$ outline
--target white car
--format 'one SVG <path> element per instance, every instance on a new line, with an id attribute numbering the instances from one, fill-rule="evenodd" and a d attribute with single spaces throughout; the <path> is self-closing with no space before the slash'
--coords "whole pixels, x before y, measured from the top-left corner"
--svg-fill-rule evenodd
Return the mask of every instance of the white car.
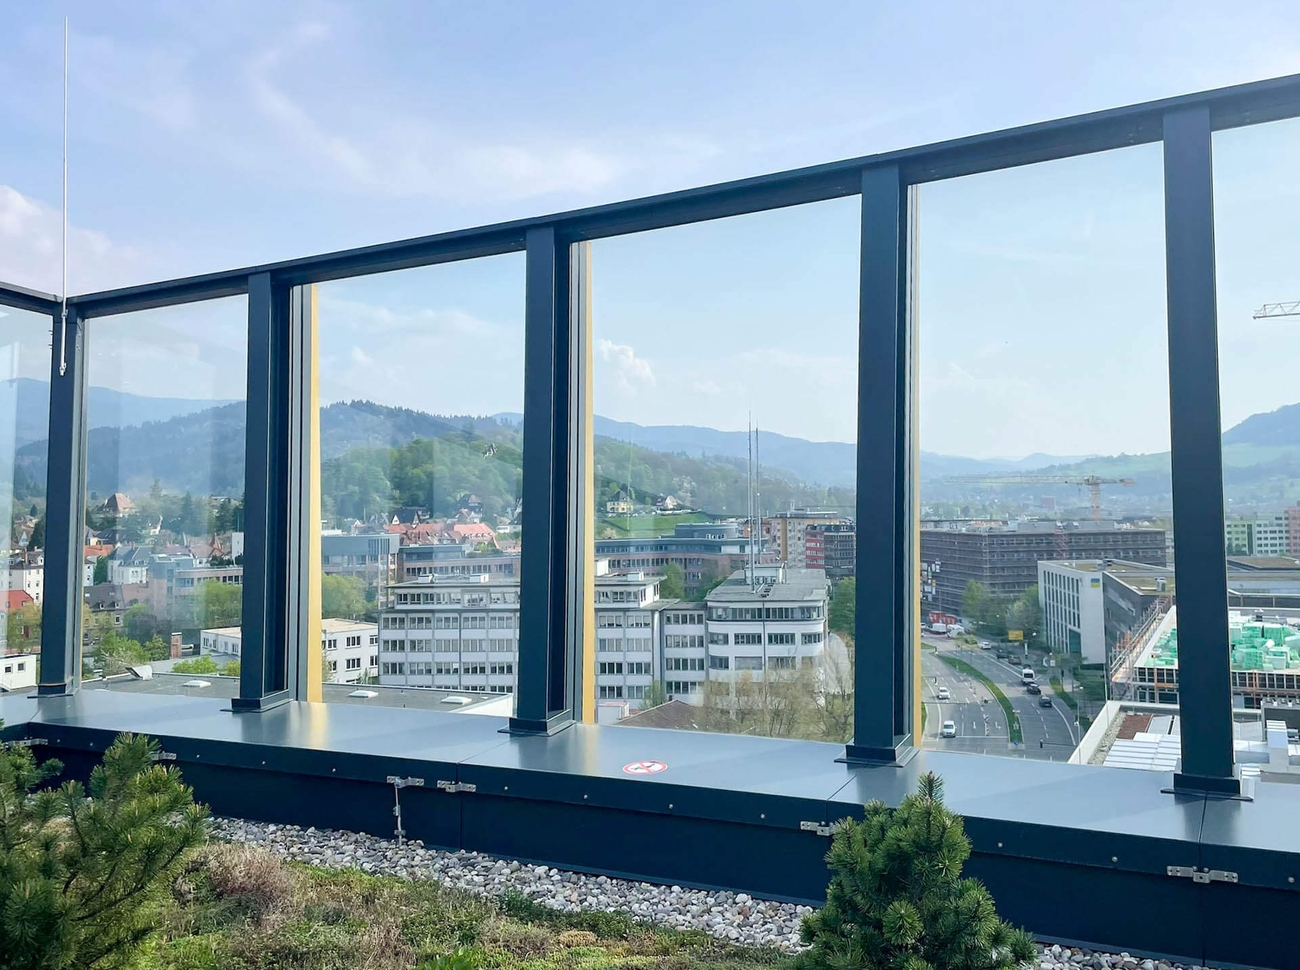
<path id="1" fill-rule="evenodd" d="M 985 640 L 981 640 L 977 642 L 979 649 L 984 650 L 991 649 L 992 645 L 990 641 Z"/>
<path id="2" fill-rule="evenodd" d="M 950 692 L 949 688 L 945 686 L 946 687 L 939 687 L 936 693 L 936 696 L 939 701 L 946 701 L 950 700 Z"/>
<path id="3" fill-rule="evenodd" d="M 940 733 L 941 737 L 946 738 L 956 738 L 957 732 L 955 722 L 951 720 L 943 721 Z"/>

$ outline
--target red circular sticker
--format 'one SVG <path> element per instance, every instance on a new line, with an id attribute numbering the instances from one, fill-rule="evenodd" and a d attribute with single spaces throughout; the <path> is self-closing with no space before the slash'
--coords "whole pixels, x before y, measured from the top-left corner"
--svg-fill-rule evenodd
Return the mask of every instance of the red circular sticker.
<path id="1" fill-rule="evenodd" d="M 666 770 L 668 766 L 665 763 L 657 761 L 637 761 L 625 765 L 622 769 L 625 773 L 635 775 L 646 775 L 658 773 Z"/>

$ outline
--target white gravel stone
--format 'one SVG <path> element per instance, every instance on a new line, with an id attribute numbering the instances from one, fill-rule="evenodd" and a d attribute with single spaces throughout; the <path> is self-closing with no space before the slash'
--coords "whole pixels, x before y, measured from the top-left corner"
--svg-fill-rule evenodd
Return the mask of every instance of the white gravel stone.
<path id="1" fill-rule="evenodd" d="M 755 898 L 746 893 L 710 892 L 592 875 L 514 861 L 462 850 L 454 852 L 432 849 L 415 839 L 398 846 L 396 841 L 359 833 L 254 822 L 228 818 L 212 819 L 212 837 L 220 841 L 256 844 L 280 858 L 330 868 L 358 868 L 369 873 L 412 879 L 430 879 L 450 887 L 495 897 L 513 890 L 560 912 L 617 911 L 649 923 L 680 930 L 696 929 L 737 944 L 775 947 L 792 953 L 801 949 L 799 930 L 802 917 L 812 912 L 812 907 Z M 1195 965 L 1136 959 L 1126 952 L 1111 954 L 1060 945 L 1038 945 L 1038 970 L 1194 970 Z"/>

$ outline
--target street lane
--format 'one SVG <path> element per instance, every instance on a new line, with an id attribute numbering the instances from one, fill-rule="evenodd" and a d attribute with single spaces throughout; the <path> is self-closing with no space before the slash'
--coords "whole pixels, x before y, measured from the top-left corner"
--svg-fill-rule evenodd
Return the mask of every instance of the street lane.
<path id="1" fill-rule="evenodd" d="M 1022 664 L 998 661 L 993 652 L 961 647 L 951 640 L 925 637 L 923 643 L 936 649 L 922 649 L 923 696 L 928 709 L 924 745 L 934 748 L 1049 760 L 1067 760 L 1076 745 L 1074 716 L 1069 707 L 1051 691 L 1045 672 L 1040 671 L 1040 687 L 1054 701 L 1051 709 L 1039 706 L 1039 695 L 1027 694 L 1021 681 Z M 955 657 L 969 664 L 999 686 L 1019 716 L 1024 744 L 1011 747 L 1001 707 L 980 682 L 954 669 L 939 658 L 944 655 Z M 944 739 L 937 737 L 944 717 L 957 722 L 958 739 Z M 952 703 L 944 704 L 936 700 L 937 689 L 945 684 L 952 693 Z M 985 717 L 989 730 L 985 734 Z"/>

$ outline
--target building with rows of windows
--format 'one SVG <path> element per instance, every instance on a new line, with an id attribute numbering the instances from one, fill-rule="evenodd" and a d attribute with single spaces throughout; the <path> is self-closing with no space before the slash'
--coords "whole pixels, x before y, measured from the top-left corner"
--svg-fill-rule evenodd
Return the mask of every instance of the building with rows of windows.
<path id="1" fill-rule="evenodd" d="M 798 670 L 821 656 L 826 644 L 829 585 L 822 571 L 762 565 L 755 568 L 752 583 L 747 570 L 737 570 L 700 604 L 659 597 L 660 576 L 635 571 L 611 572 L 607 560 L 597 560 L 594 607 L 596 631 L 595 701 L 625 702 L 631 710 L 641 707 L 652 684 L 658 682 L 671 698 L 701 703 L 708 680 L 733 684 L 740 676 Z M 430 576 L 392 587 L 391 606 L 380 613 L 380 684 L 510 694 L 516 686 L 519 614 L 517 578 L 485 574 L 477 576 Z"/>

